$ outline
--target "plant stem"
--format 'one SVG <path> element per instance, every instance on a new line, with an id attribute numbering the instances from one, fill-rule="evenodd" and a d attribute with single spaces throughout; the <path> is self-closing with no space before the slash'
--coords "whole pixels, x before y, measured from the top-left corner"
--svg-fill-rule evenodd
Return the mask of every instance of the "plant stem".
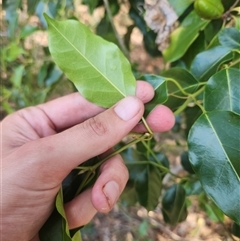
<path id="1" fill-rule="evenodd" d="M 150 135 L 150 140 L 153 134 L 152 130 L 151 130 L 146 121 L 144 117 L 141 118 L 141 119 L 145 127 Z"/>
<path id="2" fill-rule="evenodd" d="M 226 68 L 230 68 L 230 67 L 235 65 L 236 64 L 240 63 L 240 58 L 238 59 L 236 59 L 236 60 L 229 63 L 226 67 Z"/>
<path id="3" fill-rule="evenodd" d="M 84 178 L 84 179 L 81 183 L 77 191 L 76 192 L 75 196 L 77 196 L 79 194 L 89 181 L 90 175 L 94 172 L 89 171 Z"/>
<path id="4" fill-rule="evenodd" d="M 163 171 L 170 174 L 175 177 L 178 178 L 182 178 L 177 175 L 173 173 L 169 170 L 170 169 L 166 167 L 160 163 L 159 162 L 158 158 L 157 157 L 150 147 L 147 145 L 145 141 L 142 141 L 142 143 L 148 151 L 152 156 L 158 163 L 157 163 L 150 161 L 145 161 L 149 164 L 156 166 L 162 170 Z M 139 163 L 143 163 L 141 162 L 143 161 L 139 162 Z M 136 163 L 135 161 L 133 164 Z"/>
<path id="5" fill-rule="evenodd" d="M 204 85 L 202 88 L 201 88 L 193 94 L 192 95 L 190 94 L 188 99 L 177 109 L 174 113 L 175 116 L 181 113 L 188 105 L 193 99 L 204 91 L 205 87 Z M 198 105 L 202 110 L 204 113 L 205 111 L 203 108 Z"/>
<path id="6" fill-rule="evenodd" d="M 171 78 L 168 78 L 167 81 L 170 81 L 174 83 L 183 94 L 187 96 L 191 94 L 189 93 L 187 93 L 177 81 Z"/>
<path id="7" fill-rule="evenodd" d="M 122 147 L 110 154 L 99 162 L 92 166 L 91 168 L 95 170 L 97 168 L 103 163 L 110 158 L 120 153 L 134 144 L 135 144 L 141 141 L 146 139 L 148 140 L 150 135 L 148 134 L 150 133 L 144 133 L 142 136 L 137 139 L 134 140 L 126 144 L 126 145 Z"/>
<path id="8" fill-rule="evenodd" d="M 121 49 L 125 56 L 129 59 L 129 54 L 127 49 L 122 39 L 118 33 L 115 26 L 113 21 L 113 17 L 110 9 L 108 0 L 103 0 L 108 16 L 110 22 L 113 30 L 118 42 Z"/>

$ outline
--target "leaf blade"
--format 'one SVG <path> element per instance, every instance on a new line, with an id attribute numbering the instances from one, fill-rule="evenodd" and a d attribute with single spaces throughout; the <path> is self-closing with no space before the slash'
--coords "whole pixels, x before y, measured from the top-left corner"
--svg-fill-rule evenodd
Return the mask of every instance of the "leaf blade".
<path id="1" fill-rule="evenodd" d="M 204 106 L 205 110 L 209 111 L 218 110 L 227 110 L 235 112 L 239 114 L 240 114 L 239 96 L 240 96 L 239 82 L 240 70 L 235 68 L 232 68 L 228 69 L 224 69 L 214 75 L 208 80 L 204 93 Z"/>
<path id="2" fill-rule="evenodd" d="M 217 46 L 210 49 L 200 53 L 195 57 L 192 63 L 191 68 L 191 72 L 195 78 L 199 79 L 201 81 L 207 81 L 217 70 L 221 64 L 227 61 L 232 59 L 232 56 L 231 49 L 227 47 L 219 46 Z"/>
<path id="3" fill-rule="evenodd" d="M 88 100 L 100 106 L 108 108 L 127 95 L 135 95 L 136 82 L 131 70 L 131 67 L 128 61 L 115 44 L 110 43 L 95 35 L 84 25 L 79 22 L 72 20 L 63 21 L 59 22 L 52 19 L 45 14 L 45 17 L 48 23 L 49 29 L 49 43 L 50 51 L 54 60 L 59 67 L 74 84 L 80 93 Z"/>
<path id="4" fill-rule="evenodd" d="M 220 209 L 228 216 L 232 218 L 235 222 L 240 223 L 240 164 L 239 166 L 240 146 L 239 138 L 240 134 L 240 115 L 227 111 L 214 111 L 202 115 L 195 123 L 191 129 L 188 140 L 189 146 L 189 155 L 190 161 L 196 173 L 199 177 L 203 187 L 208 196 L 210 196 Z"/>

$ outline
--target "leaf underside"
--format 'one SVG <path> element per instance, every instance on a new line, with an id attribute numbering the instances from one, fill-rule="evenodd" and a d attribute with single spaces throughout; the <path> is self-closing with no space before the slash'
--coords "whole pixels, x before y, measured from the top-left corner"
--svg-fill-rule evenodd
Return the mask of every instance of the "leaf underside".
<path id="1" fill-rule="evenodd" d="M 121 99 L 129 95 L 135 95 L 136 81 L 131 70 L 131 65 L 116 45 L 106 41 L 92 33 L 86 26 L 79 22 L 74 20 L 61 21 L 61 22 L 53 20 L 45 14 L 48 25 L 49 41 L 49 46 L 51 54 L 55 62 L 65 74 L 74 84 L 80 93 L 88 100 L 102 107 L 109 108 Z"/>

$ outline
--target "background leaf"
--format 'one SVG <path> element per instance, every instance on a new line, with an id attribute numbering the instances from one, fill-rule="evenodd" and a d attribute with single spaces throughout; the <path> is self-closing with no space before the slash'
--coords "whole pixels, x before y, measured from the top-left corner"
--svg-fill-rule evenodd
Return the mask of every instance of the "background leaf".
<path id="1" fill-rule="evenodd" d="M 63 197 L 62 190 L 60 190 L 56 198 L 56 207 L 53 212 L 49 218 L 40 230 L 39 235 L 41 241 L 72 241 L 71 237 L 70 236 L 68 225 L 66 219 L 63 203 Z"/>
<path id="2" fill-rule="evenodd" d="M 168 98 L 167 87 L 165 78 L 161 76 L 153 75 L 147 75 L 147 74 L 140 77 L 139 78 L 139 79 L 144 80 L 151 84 L 153 87 L 155 91 L 155 94 L 153 99 L 149 102 L 145 104 L 145 113 L 146 117 L 158 104 L 163 104 Z"/>
<path id="3" fill-rule="evenodd" d="M 185 220 L 187 216 L 187 211 L 185 199 L 186 195 L 184 188 L 179 184 L 175 184 L 166 190 L 162 198 L 162 211 L 164 219 L 165 222 L 171 224 L 171 225 L 175 225 L 180 222 Z"/>
<path id="4" fill-rule="evenodd" d="M 222 46 L 232 48 L 230 49 L 235 49 L 240 50 L 240 30 L 239 30 L 235 28 L 226 28 L 220 33 L 219 38 L 219 42 L 220 42 Z"/>
<path id="5" fill-rule="evenodd" d="M 224 69 L 212 76 L 207 83 L 204 94 L 204 106 L 205 110 L 209 111 L 218 110 L 226 110 L 233 111 L 239 114 L 240 114 L 240 105 L 239 101 L 240 91 L 239 84 L 240 70 L 238 69 L 232 68 L 230 69 Z"/>
<path id="6" fill-rule="evenodd" d="M 169 0 L 170 5 L 171 5 L 177 14 L 178 16 L 182 15 L 187 8 L 195 1 L 193 0 L 180 0 L 182 1 L 176 0 Z"/>
<path id="7" fill-rule="evenodd" d="M 215 47 L 210 49 L 203 52 L 202 52 L 196 56 L 192 63 L 191 68 L 191 73 L 200 81 L 207 81 L 218 69 L 221 64 L 227 61 L 232 59 L 232 53 L 230 48 L 221 46 L 217 46 Z"/>
<path id="8" fill-rule="evenodd" d="M 88 100 L 100 106 L 108 108 L 127 95 L 134 95 L 136 82 L 131 70 L 131 67 L 129 63 L 117 46 L 95 35 L 84 25 L 79 22 L 73 20 L 69 20 L 60 22 L 56 21 L 45 15 L 49 28 L 49 45 L 50 51 L 54 60 L 59 67 L 74 84 L 80 93 Z"/>
<path id="9" fill-rule="evenodd" d="M 187 71 L 186 69 L 179 68 L 175 67 L 177 68 L 171 68 L 171 70 L 166 71 L 161 74 L 166 80 L 167 82 L 168 99 L 164 104 L 173 110 L 174 110 L 180 106 L 187 99 L 183 99 L 180 97 L 186 97 L 181 91 L 176 84 L 171 81 L 172 80 L 176 81 L 186 93 L 194 93 L 197 89 L 199 85 L 198 81 L 194 78 L 192 74 Z M 179 96 L 180 98 L 176 97 Z"/>
<path id="10" fill-rule="evenodd" d="M 240 144 L 239 140 L 240 132 L 240 115 L 227 111 L 214 111 L 202 115 L 195 123 L 190 131 L 188 140 L 189 146 L 189 155 L 190 161 L 202 184 L 205 191 L 225 214 L 232 218 L 236 223 L 240 224 L 240 158 L 239 160 L 240 152 Z"/>
<path id="11" fill-rule="evenodd" d="M 201 19 L 195 12 L 196 11 L 192 11 L 183 21 L 179 27 L 175 30 L 172 33 L 170 39 L 171 43 L 169 46 L 163 53 L 164 60 L 167 62 L 172 62 L 177 60 L 183 56 L 186 52 L 189 47 L 199 35 L 199 31 L 205 28 L 209 22 L 209 21 Z"/>

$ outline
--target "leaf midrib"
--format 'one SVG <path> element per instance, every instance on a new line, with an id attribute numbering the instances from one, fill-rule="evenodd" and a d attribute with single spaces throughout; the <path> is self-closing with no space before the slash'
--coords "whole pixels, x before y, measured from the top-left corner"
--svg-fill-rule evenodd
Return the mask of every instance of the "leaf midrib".
<path id="1" fill-rule="evenodd" d="M 57 27 L 50 22 L 50 23 L 55 30 L 69 43 L 72 48 L 76 50 L 76 52 L 80 54 L 96 71 L 103 77 L 107 80 L 107 82 L 111 84 L 123 97 L 126 97 L 126 95 L 109 80 L 106 76 L 102 74 L 100 70 L 96 68 L 96 66 L 91 63 L 76 47 L 72 44 L 70 40 L 65 37 L 61 32 L 62 31 L 59 31 Z"/>

